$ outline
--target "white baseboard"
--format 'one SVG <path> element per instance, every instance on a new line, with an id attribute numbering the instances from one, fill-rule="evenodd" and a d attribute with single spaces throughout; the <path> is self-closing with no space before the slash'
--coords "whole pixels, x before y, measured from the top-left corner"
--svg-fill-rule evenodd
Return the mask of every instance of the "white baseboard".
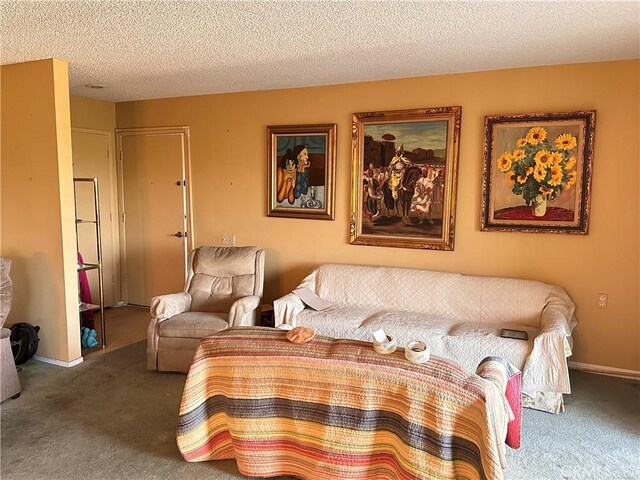
<path id="1" fill-rule="evenodd" d="M 37 361 L 58 366 L 70 368 L 75 366 L 83 362 L 83 356 L 70 362 L 66 362 L 55 359 L 50 358 L 37 355 L 34 355 L 32 358 Z"/>
<path id="2" fill-rule="evenodd" d="M 568 364 L 569 368 L 590 373 L 605 375 L 636 380 L 640 380 L 640 371 L 631 370 L 584 363 L 569 361 Z"/>

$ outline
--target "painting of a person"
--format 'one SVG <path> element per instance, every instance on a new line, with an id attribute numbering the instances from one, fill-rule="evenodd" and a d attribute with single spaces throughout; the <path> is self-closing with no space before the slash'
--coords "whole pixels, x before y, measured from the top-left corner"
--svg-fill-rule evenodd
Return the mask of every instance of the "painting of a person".
<path id="1" fill-rule="evenodd" d="M 319 125 L 288 125 L 267 127 L 269 159 L 269 198 L 267 215 L 297 218 L 334 219 L 334 206 L 335 134 L 336 128 L 335 124 Z"/>
<path id="2" fill-rule="evenodd" d="M 297 167 L 296 160 L 291 150 L 288 150 L 282 159 L 280 165 L 277 170 L 277 201 L 280 203 L 287 199 L 291 205 L 295 202 L 294 191 L 296 183 Z"/>
<path id="3" fill-rule="evenodd" d="M 427 168 L 422 168 L 422 176 L 416 181 L 415 188 L 415 192 L 412 201 L 411 211 L 416 212 L 419 218 L 419 222 L 421 225 L 424 221 L 425 215 L 430 223 L 431 219 L 431 207 L 433 187 L 433 183 L 431 179 Z"/>
<path id="4" fill-rule="evenodd" d="M 363 180 L 364 194 L 366 213 L 372 220 L 376 219 L 380 214 L 378 208 L 378 202 L 383 196 L 380 191 L 379 184 L 373 171 L 373 168 L 369 171 L 365 172 Z"/>
<path id="5" fill-rule="evenodd" d="M 369 163 L 369 166 L 366 172 L 365 171 L 365 175 L 371 178 L 375 177 L 374 176 L 374 173 L 375 171 L 373 163 Z"/>
<path id="6" fill-rule="evenodd" d="M 296 199 L 303 195 L 307 194 L 309 187 L 309 173 L 308 169 L 310 166 L 309 153 L 307 147 L 304 145 L 298 145 L 294 148 L 292 153 L 296 160 L 297 169 L 296 180 L 294 187 L 294 198 Z"/>
<path id="7" fill-rule="evenodd" d="M 389 164 L 390 172 L 390 178 L 388 184 L 395 202 L 398 202 L 398 192 L 405 170 L 412 165 L 411 161 L 405 156 L 403 146 L 401 146 L 396 149 L 396 153 Z"/>
<path id="8" fill-rule="evenodd" d="M 445 181 L 443 169 L 438 169 L 435 173 L 434 177 L 432 181 L 433 185 L 432 202 L 432 215 L 438 217 L 442 216 L 443 212 L 444 192 L 444 181 Z"/>

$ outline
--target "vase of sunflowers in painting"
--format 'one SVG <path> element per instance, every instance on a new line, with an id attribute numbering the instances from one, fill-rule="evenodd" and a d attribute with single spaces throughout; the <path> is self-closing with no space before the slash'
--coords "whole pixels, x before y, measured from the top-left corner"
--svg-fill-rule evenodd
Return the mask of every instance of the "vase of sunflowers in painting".
<path id="1" fill-rule="evenodd" d="M 569 133 L 564 133 L 557 136 L 552 143 L 547 137 L 547 132 L 543 127 L 535 126 L 530 129 L 526 135 L 516 141 L 513 150 L 504 152 L 497 160 L 498 168 L 505 176 L 514 194 L 522 196 L 525 204 L 532 207 L 532 215 L 539 217 L 545 216 L 548 201 L 552 201 L 561 193 L 571 188 L 576 182 L 577 173 L 575 169 L 577 161 L 576 156 L 577 138 Z"/>

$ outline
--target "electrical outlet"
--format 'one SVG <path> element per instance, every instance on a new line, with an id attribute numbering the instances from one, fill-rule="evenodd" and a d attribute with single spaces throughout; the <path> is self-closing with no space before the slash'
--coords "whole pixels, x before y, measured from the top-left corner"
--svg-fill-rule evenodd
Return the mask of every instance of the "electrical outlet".
<path id="1" fill-rule="evenodd" d="M 224 245 L 235 245 L 235 234 L 231 234 L 223 233 L 221 235 L 221 243 Z"/>
<path id="2" fill-rule="evenodd" d="M 607 308 L 608 298 L 608 294 L 604 293 L 598 293 L 597 296 L 597 304 L 598 308 L 606 309 Z"/>

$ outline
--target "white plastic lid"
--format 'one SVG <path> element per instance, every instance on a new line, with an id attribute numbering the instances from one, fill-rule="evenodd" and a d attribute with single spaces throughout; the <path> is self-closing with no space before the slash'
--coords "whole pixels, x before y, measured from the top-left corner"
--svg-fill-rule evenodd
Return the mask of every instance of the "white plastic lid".
<path id="1" fill-rule="evenodd" d="M 383 343 L 387 341 L 387 336 L 383 329 L 380 329 L 372 333 L 375 339 L 378 343 Z"/>

